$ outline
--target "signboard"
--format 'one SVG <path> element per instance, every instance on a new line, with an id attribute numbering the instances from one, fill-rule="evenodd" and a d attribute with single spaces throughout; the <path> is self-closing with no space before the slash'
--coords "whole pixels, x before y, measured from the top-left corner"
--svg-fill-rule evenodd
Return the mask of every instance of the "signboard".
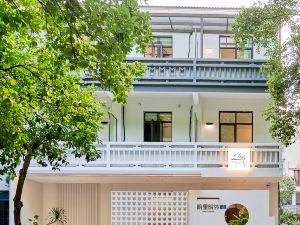
<path id="1" fill-rule="evenodd" d="M 214 212 L 221 209 L 226 209 L 226 205 L 220 205 L 219 200 L 221 199 L 217 198 L 197 198 L 197 210 L 199 210 L 203 212 Z"/>
<path id="2" fill-rule="evenodd" d="M 228 169 L 233 170 L 249 170 L 250 168 L 250 148 L 229 148 L 228 151 Z"/>

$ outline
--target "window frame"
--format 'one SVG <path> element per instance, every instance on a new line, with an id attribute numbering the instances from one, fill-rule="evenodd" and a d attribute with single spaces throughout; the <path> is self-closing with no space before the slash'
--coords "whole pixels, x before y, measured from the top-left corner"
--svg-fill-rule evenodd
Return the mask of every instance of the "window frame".
<path id="1" fill-rule="evenodd" d="M 164 36 L 159 36 L 155 35 L 154 37 L 153 35 L 153 41 L 147 45 L 147 47 L 151 46 L 152 50 L 151 49 L 152 53 L 151 57 L 147 57 L 146 54 L 146 53 L 145 51 L 144 57 L 147 58 L 173 58 L 173 54 L 174 50 L 173 45 L 173 38 L 172 34 L 170 37 L 170 35 Z M 170 38 L 171 40 L 172 56 L 170 57 L 158 57 L 152 56 L 156 53 L 154 51 L 153 53 L 154 47 L 154 39 L 156 38 Z"/>
<path id="2" fill-rule="evenodd" d="M 173 140 L 173 126 L 172 122 L 173 120 L 173 116 L 172 112 L 168 111 L 144 111 L 143 114 L 143 141 L 146 142 L 155 142 L 153 141 L 145 141 L 145 117 L 147 113 L 155 113 L 157 114 L 170 113 L 171 117 L 171 122 L 167 121 L 152 121 L 155 122 L 162 123 L 162 122 L 166 123 L 170 123 L 171 125 L 171 140 L 169 141 L 159 141 L 162 142 L 172 142 Z M 149 122 L 151 121 L 146 121 Z"/>
<path id="3" fill-rule="evenodd" d="M 237 142 L 237 125 L 252 125 L 252 129 L 251 142 L 249 143 L 253 143 L 253 132 L 254 128 L 253 119 L 253 111 L 219 111 L 219 142 L 222 143 L 227 143 L 221 141 L 221 126 L 224 125 L 229 125 L 234 126 L 234 142 L 229 142 L 232 143 L 245 143 L 243 142 Z M 237 114 L 239 113 L 251 113 L 252 117 L 251 123 L 237 123 Z M 221 123 L 221 114 L 224 113 L 234 113 L 235 115 L 235 122 L 233 123 Z"/>
<path id="4" fill-rule="evenodd" d="M 235 59 L 239 59 L 236 57 L 238 56 L 238 50 L 242 50 L 236 46 L 236 42 L 234 47 L 221 47 L 221 38 L 232 38 L 232 36 L 228 35 L 219 35 L 219 59 L 224 59 L 222 58 L 221 57 L 221 49 L 231 49 L 235 50 Z M 253 48 L 254 50 L 253 41 L 251 44 L 251 47 L 246 48 L 243 50 L 251 50 L 251 58 L 249 59 L 253 59 L 254 55 L 254 51 Z M 244 60 L 242 59 L 240 59 L 240 60 Z"/>

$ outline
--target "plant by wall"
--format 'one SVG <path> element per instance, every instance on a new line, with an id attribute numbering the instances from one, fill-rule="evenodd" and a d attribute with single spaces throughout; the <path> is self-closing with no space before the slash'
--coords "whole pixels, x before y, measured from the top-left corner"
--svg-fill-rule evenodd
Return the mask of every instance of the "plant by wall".
<path id="1" fill-rule="evenodd" d="M 56 224 L 57 225 L 66 225 L 67 223 L 67 219 L 65 210 L 63 208 L 53 207 L 55 208 L 51 208 L 48 214 L 48 221 L 46 225 Z M 38 221 L 39 217 L 38 215 L 34 215 L 33 219 L 28 219 L 30 225 L 39 225 Z"/>
<path id="2" fill-rule="evenodd" d="M 248 211 L 244 208 L 242 208 L 239 212 L 239 214 L 238 215 L 234 215 L 235 219 L 234 220 L 230 220 L 228 224 L 229 225 L 246 225 L 249 219 L 249 215 Z"/>

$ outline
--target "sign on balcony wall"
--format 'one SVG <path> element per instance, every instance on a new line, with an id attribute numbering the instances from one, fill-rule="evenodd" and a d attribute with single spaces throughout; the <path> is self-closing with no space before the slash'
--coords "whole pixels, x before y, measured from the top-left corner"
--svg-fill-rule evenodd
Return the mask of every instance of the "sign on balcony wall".
<path id="1" fill-rule="evenodd" d="M 249 170 L 250 168 L 250 149 L 248 148 L 229 148 L 228 151 L 228 169 L 231 170 Z"/>

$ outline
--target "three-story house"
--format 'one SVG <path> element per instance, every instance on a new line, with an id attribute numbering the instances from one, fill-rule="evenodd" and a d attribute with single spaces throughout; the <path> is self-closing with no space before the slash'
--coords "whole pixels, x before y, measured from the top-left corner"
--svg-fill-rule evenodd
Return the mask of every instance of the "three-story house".
<path id="1" fill-rule="evenodd" d="M 100 99 L 105 99 L 112 109 L 103 122 L 104 129 L 99 134 L 104 143 L 97 145 L 103 156 L 97 161 L 88 163 L 69 155 L 70 164 L 56 171 L 38 166 L 32 162 L 24 189 L 22 218 L 24 222 L 37 213 L 42 224 L 46 221 L 48 212 L 53 207 L 61 207 L 66 210 L 68 224 L 76 225 L 224 225 L 244 212 L 249 216 L 247 225 L 278 225 L 278 182 L 282 174 L 281 146 L 273 140 L 268 132 L 269 122 L 266 122 L 262 114 L 270 99 L 266 91 L 266 77 L 260 73 L 260 67 L 265 59 L 264 50 L 257 51 L 250 38 L 245 49 L 238 49 L 232 37 L 232 24 L 239 9 L 226 8 L 154 7 L 140 7 L 150 13 L 154 39 L 147 48 L 144 55 L 135 53 L 134 48 L 126 62 L 140 61 L 147 65 L 147 70 L 142 78 L 135 79 L 133 92 L 129 94 L 128 102 L 125 106 L 113 102 L 111 93 L 100 90 L 96 93 Z M 13 181 L 10 186 L 11 204 L 15 186 Z M 84 79 L 84 86 L 95 81 Z M 11 208 L 11 225 L 13 220 L 13 208 Z"/>

